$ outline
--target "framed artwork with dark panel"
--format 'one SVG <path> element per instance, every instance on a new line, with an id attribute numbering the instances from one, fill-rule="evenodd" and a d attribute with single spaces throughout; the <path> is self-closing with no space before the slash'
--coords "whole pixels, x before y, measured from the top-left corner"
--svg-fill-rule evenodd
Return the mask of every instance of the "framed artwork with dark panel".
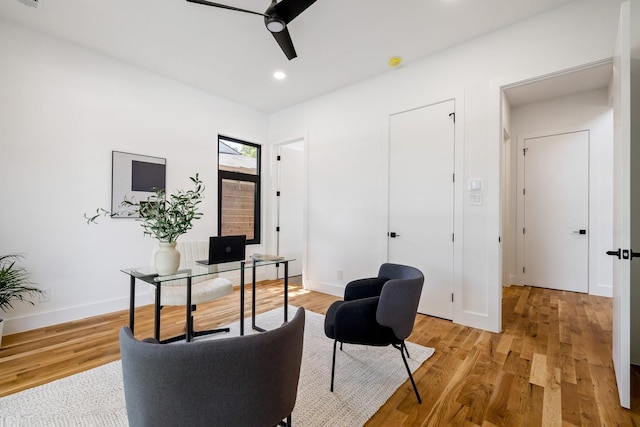
<path id="1" fill-rule="evenodd" d="M 158 189 L 165 190 L 166 182 L 166 159 L 157 157 L 122 152 L 116 151 L 112 151 L 112 190 L 111 213 L 118 213 L 114 217 L 118 217 L 137 218 L 137 214 L 130 214 L 134 209 L 120 206 L 121 202 L 125 199 L 143 202 Z"/>

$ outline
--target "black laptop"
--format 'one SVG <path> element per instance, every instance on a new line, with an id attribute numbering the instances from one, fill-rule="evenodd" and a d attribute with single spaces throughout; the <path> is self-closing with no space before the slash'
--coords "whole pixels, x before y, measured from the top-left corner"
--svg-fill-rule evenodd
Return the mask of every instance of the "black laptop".
<path id="1" fill-rule="evenodd" d="M 210 237 L 208 260 L 197 260 L 198 263 L 206 265 L 230 262 L 235 261 L 241 261 L 245 259 L 246 235 L 238 235 L 234 236 L 219 236 Z"/>

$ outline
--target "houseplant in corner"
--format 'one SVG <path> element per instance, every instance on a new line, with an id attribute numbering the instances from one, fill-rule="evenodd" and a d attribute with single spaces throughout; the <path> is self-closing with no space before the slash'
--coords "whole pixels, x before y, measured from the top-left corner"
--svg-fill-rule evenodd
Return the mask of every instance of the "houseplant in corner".
<path id="1" fill-rule="evenodd" d="M 178 190 L 168 196 L 163 189 L 154 189 L 153 194 L 143 201 L 137 201 L 133 199 L 124 199 L 120 206 L 128 208 L 126 215 L 140 215 L 137 220 L 141 222 L 144 234 L 159 240 L 159 250 L 155 253 L 154 264 L 158 275 L 171 275 L 177 271 L 180 261 L 180 253 L 175 249 L 177 238 L 193 227 L 193 221 L 202 217 L 202 213 L 198 211 L 198 205 L 202 202 L 205 188 L 197 173 L 191 180 L 194 185 L 194 189 L 188 190 Z M 119 212 L 113 213 L 99 207 L 94 215 L 90 217 L 85 214 L 88 223 L 96 223 L 98 218 L 102 216 L 108 216 L 112 217 L 119 214 Z"/>
<path id="2" fill-rule="evenodd" d="M 22 301 L 34 304 L 31 300 L 25 298 L 28 295 L 35 296 L 43 291 L 30 285 L 34 284 L 30 280 L 29 275 L 25 268 L 17 264 L 20 255 L 11 254 L 0 256 L 0 312 L 4 312 L 8 309 L 13 308 L 13 302 L 18 301 Z M 4 321 L 0 316 L 0 343 L 1 345 Z"/>

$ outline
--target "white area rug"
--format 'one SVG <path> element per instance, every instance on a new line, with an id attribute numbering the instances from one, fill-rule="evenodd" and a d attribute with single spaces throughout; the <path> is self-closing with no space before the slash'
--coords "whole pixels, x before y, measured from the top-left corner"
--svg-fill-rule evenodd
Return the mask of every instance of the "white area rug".
<path id="1" fill-rule="evenodd" d="M 336 362 L 336 376 L 334 393 L 329 392 L 333 341 L 324 335 L 324 316 L 308 311 L 306 317 L 303 357 L 297 402 L 292 417 L 293 426 L 306 427 L 320 426 L 347 427 L 362 426 L 408 378 L 398 350 L 391 347 L 372 347 L 344 345 L 344 351 L 338 351 Z M 122 381 L 121 365 L 118 361 L 15 394 L 0 399 L 0 427 L 53 426 L 128 426 Z M 433 349 L 410 343 L 406 343 L 411 357 L 408 362 L 413 372 L 433 354 Z M 282 308 L 258 316 L 257 324 L 267 329 L 277 328 L 283 321 Z M 223 336 L 239 335 L 238 322 L 231 325 L 231 332 Z M 250 328 L 250 318 L 245 322 L 245 331 Z M 293 316 L 295 308 L 291 307 L 288 315 Z"/>

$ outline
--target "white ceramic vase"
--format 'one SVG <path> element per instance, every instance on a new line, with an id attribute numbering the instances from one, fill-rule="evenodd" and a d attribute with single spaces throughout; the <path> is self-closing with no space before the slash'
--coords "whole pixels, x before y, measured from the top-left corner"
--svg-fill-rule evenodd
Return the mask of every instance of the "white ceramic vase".
<path id="1" fill-rule="evenodd" d="M 176 242 L 159 242 L 159 248 L 156 252 L 154 258 L 154 266 L 158 274 L 162 276 L 171 275 L 175 274 L 179 268 L 180 260 L 180 254 L 178 250 L 176 250 Z"/>

